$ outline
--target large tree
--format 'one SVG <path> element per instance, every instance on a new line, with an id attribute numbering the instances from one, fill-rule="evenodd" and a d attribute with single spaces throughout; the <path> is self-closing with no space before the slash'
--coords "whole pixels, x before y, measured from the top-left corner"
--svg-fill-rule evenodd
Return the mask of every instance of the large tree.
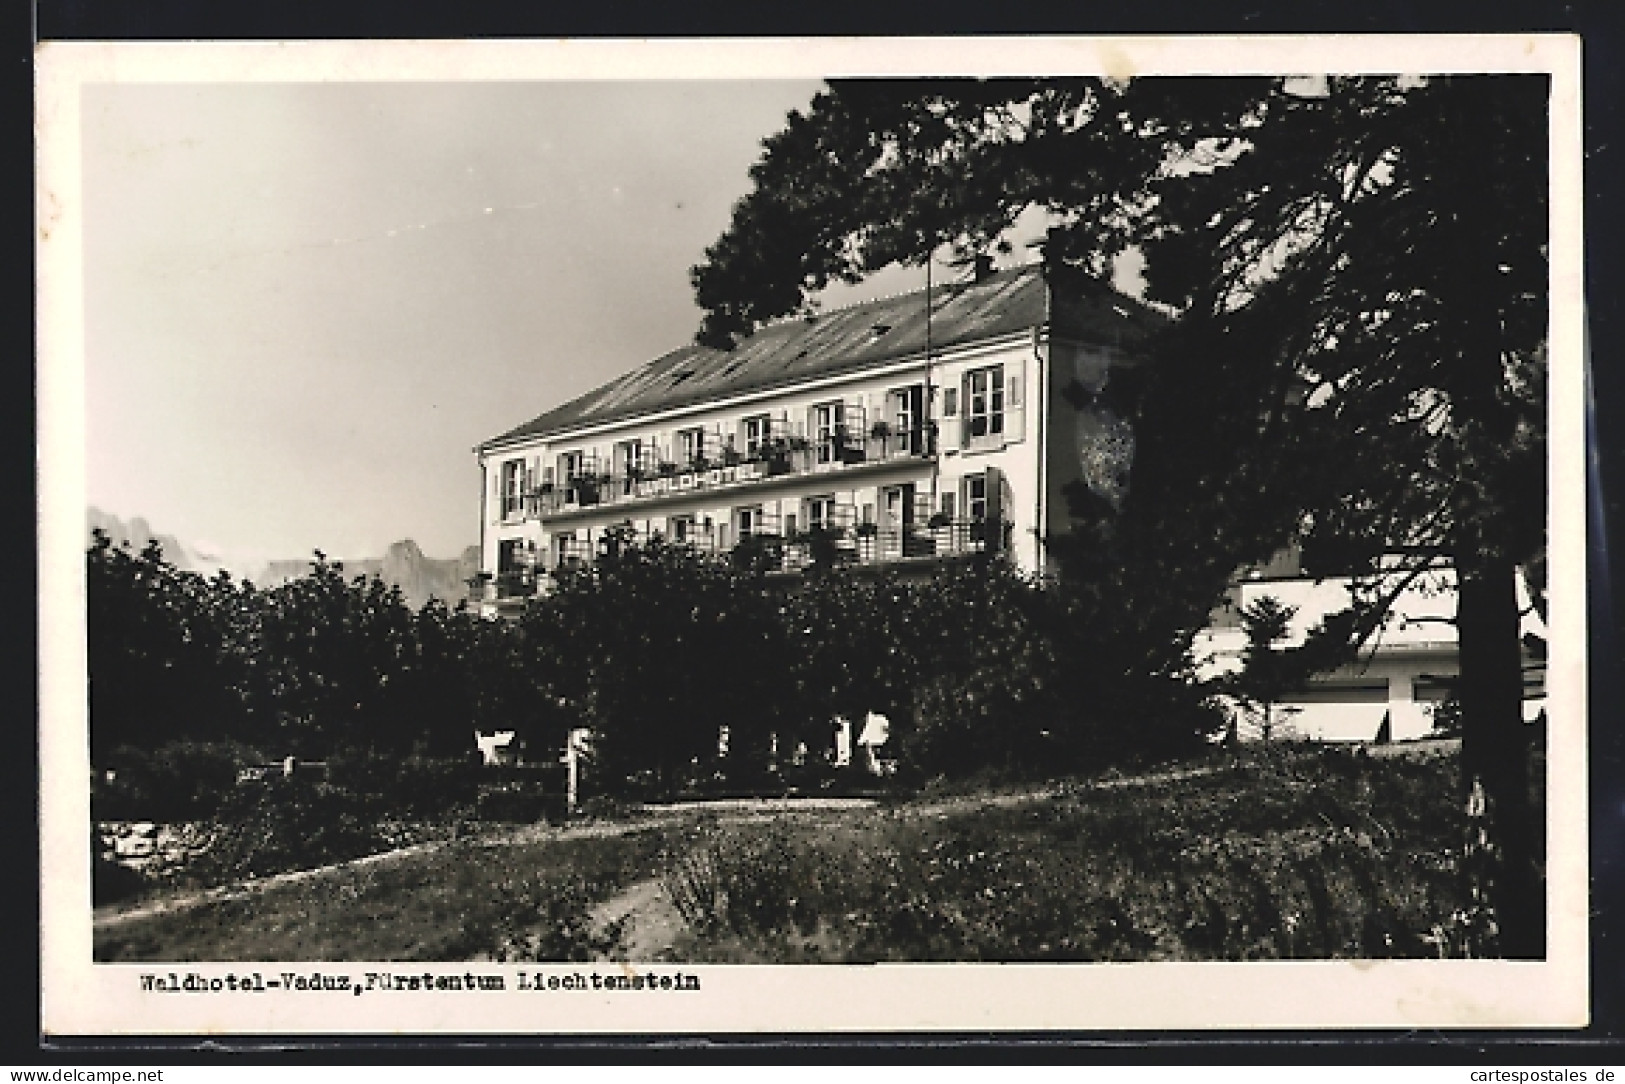
<path id="1" fill-rule="evenodd" d="M 1373 634 L 1399 588 L 1442 558 L 1456 569 L 1464 736 L 1462 768 L 1475 830 L 1474 871 L 1502 954 L 1540 955 L 1544 924 L 1528 794 L 1529 746 L 1522 720 L 1516 567 L 1537 560 L 1545 544 L 1546 78 L 1533 75 L 1408 78 L 838 81 L 769 140 L 730 225 L 693 273 L 705 342 L 720 346 L 801 305 L 831 281 L 852 281 L 895 262 L 919 264 L 945 244 L 962 260 L 995 249 L 1016 219 L 1036 207 L 1049 217 L 1042 248 L 1050 273 L 1105 277 L 1125 249 L 1143 252 L 1149 297 L 1178 317 L 1146 348 L 1151 363 L 1106 387 L 1107 405 L 1135 419 L 1136 448 L 1128 494 L 1118 507 L 1080 489 L 1074 506 L 1099 575 L 1117 554 L 1184 600 L 1158 609 L 1175 626 L 1200 613 L 1236 562 L 1258 560 L 1283 543 L 1301 542 L 1311 570 L 1368 572 L 1363 599 L 1335 625 L 1345 646 Z"/>

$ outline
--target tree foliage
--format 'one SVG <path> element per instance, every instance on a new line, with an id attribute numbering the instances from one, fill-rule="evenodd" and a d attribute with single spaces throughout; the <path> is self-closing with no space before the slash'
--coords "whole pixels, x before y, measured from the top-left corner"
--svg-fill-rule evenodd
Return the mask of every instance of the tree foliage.
<path id="1" fill-rule="evenodd" d="M 904 580 L 885 570 L 829 566 L 789 579 L 657 539 L 642 544 L 618 533 L 592 564 L 563 572 L 512 620 L 496 620 L 434 602 L 415 612 L 378 579 L 351 578 L 318 553 L 308 575 L 271 590 L 177 575 L 156 550 L 139 555 L 100 542 L 90 550 L 94 762 L 131 783 L 172 779 L 178 809 L 217 805 L 242 765 L 287 756 L 328 761 L 334 780 L 369 792 L 376 781 L 422 780 L 400 786 L 444 790 L 430 765 L 469 757 L 473 730 L 513 729 L 531 761 L 553 759 L 575 726 L 592 730 L 592 784 L 599 793 L 667 795 L 696 786 L 748 791 L 779 786 L 799 747 L 816 763 L 832 748 L 838 718 L 860 727 L 871 711 L 888 717 L 894 739 L 886 751 L 918 776 L 963 776 L 987 770 L 1042 776 L 1191 749 L 1214 729 L 1187 685 L 1147 680 L 1123 654 L 1106 650 L 1118 625 L 1106 611 L 1080 621 L 1078 598 L 1050 590 L 995 558 L 943 564 L 929 578 Z M 1185 711 L 1170 710 L 1174 692 L 1183 691 Z"/>

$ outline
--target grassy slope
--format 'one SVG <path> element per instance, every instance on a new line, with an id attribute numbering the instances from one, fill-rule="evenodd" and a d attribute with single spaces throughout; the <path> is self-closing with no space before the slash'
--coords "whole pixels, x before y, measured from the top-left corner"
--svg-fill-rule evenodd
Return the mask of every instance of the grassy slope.
<path id="1" fill-rule="evenodd" d="M 605 949 L 585 925 L 586 910 L 649 868 L 658 855 L 659 837 L 647 830 L 621 835 L 493 845 L 464 842 L 386 862 L 341 869 L 239 898 L 206 904 L 97 931 L 94 951 L 97 960 L 232 961 L 275 960 L 453 961 L 521 954 L 553 959 L 589 959 Z"/>
<path id="2" fill-rule="evenodd" d="M 1039 960 L 1186 959 L 1430 955 L 1473 934 L 1456 871 L 1461 836 L 1453 757 L 1364 759 L 1339 750 L 1279 750 L 1217 755 L 1194 771 L 1111 783 L 1070 783 L 1030 794 L 920 799 L 877 810 L 803 812 L 743 820 L 696 814 L 632 835 L 493 847 L 465 844 L 134 923 L 97 933 L 97 959 L 228 960 L 454 960 L 474 957 L 576 959 L 617 954 L 613 936 L 590 928 L 591 907 L 637 881 L 657 875 L 687 925 L 663 955 L 692 961 Z"/>
<path id="3" fill-rule="evenodd" d="M 904 806 L 881 818 L 851 818 L 815 834 L 775 828 L 713 832 L 696 843 L 667 880 L 691 931 L 674 953 L 693 961 L 1068 960 L 1226 959 L 1421 956 L 1469 933 L 1456 867 L 1461 837 L 1452 760 L 1370 760 L 1329 750 L 1305 753 L 1253 751 L 1240 760 L 1220 759 L 1207 774 L 1190 773 L 1142 785 L 1067 787 L 1032 801 L 969 806 L 961 802 Z"/>

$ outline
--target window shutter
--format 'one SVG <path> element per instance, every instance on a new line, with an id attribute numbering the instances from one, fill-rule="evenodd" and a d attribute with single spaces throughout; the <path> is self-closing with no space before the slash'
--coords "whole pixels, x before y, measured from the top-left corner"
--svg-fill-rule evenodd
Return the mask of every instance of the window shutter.
<path id="1" fill-rule="evenodd" d="M 1026 433 L 1025 378 L 1026 363 L 1024 358 L 1005 365 L 1005 400 L 1004 439 L 1006 443 L 1016 443 L 1025 440 Z"/>
<path id="2" fill-rule="evenodd" d="M 945 386 L 941 389 L 942 409 L 939 427 L 939 448 L 946 452 L 957 452 L 961 445 L 961 423 L 958 398 L 959 389 Z"/>
<path id="3" fill-rule="evenodd" d="M 489 508 L 490 523 L 494 525 L 502 523 L 503 487 L 503 472 L 502 465 L 498 463 L 491 472 L 492 480 L 492 497 Z"/>
<path id="4" fill-rule="evenodd" d="M 971 409 L 971 381 L 970 374 L 966 373 L 961 377 L 959 393 L 961 423 L 958 434 L 958 446 L 962 448 L 968 447 L 971 434 L 971 427 L 967 420 Z"/>
<path id="5" fill-rule="evenodd" d="M 988 521 L 1001 521 L 1005 512 L 1003 472 L 996 467 L 989 466 L 985 472 L 985 479 Z"/>
<path id="6" fill-rule="evenodd" d="M 542 481 L 544 485 L 551 485 L 555 483 L 555 468 L 552 466 L 547 466 L 543 468 Z"/>

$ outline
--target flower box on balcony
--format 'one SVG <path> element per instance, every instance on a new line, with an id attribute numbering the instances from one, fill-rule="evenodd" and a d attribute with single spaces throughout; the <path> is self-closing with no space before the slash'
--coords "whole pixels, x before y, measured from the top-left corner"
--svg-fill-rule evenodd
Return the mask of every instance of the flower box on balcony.
<path id="1" fill-rule="evenodd" d="M 599 501 L 600 487 L 597 478 L 581 477 L 571 481 L 566 503 L 572 502 L 581 505 L 596 505 Z"/>

